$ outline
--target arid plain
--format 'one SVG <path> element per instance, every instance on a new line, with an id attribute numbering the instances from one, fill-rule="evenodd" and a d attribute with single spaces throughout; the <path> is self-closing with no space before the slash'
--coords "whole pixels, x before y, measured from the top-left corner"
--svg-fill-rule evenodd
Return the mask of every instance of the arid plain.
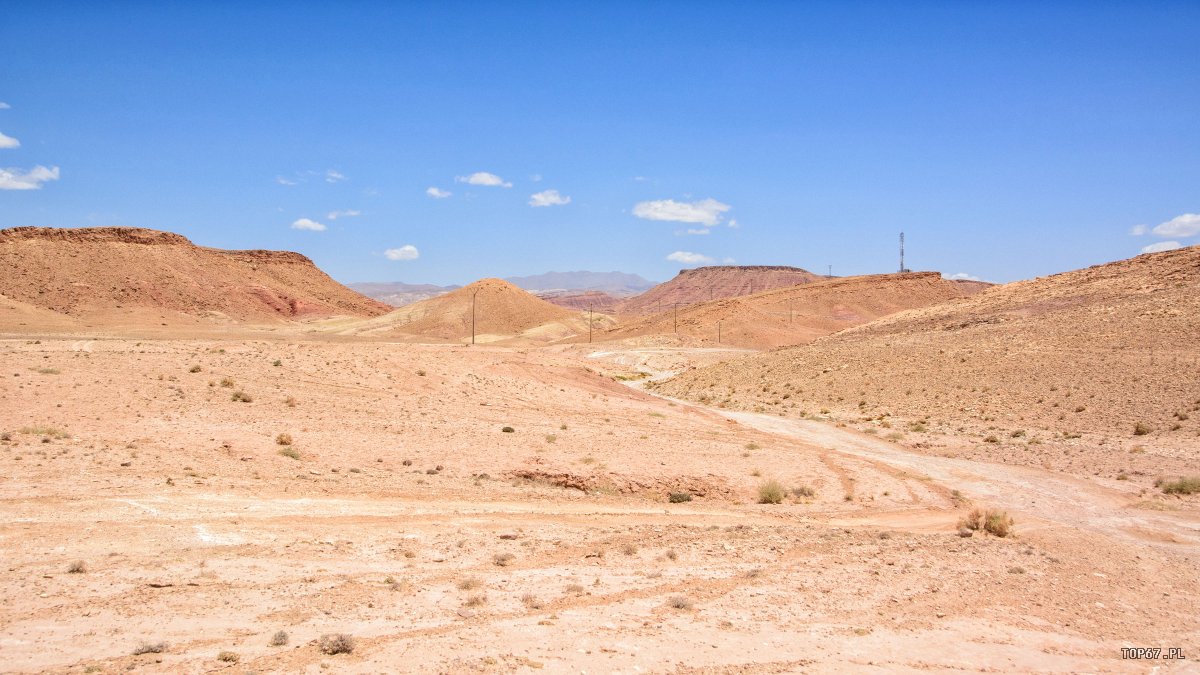
<path id="1" fill-rule="evenodd" d="M 129 232 L 93 232 L 69 241 L 9 229 L 0 246 L 9 273 L 0 292 L 0 496 L 6 516 L 0 526 L 0 658 L 5 672 L 626 672 L 715 673 L 953 671 L 1032 672 L 1187 672 L 1200 656 L 1200 513 L 1196 496 L 1162 489 L 1200 471 L 1196 327 L 1197 248 L 1135 259 L 1137 270 L 962 291 L 928 277 L 823 280 L 688 303 L 704 327 L 676 334 L 671 312 L 601 318 L 588 345 L 586 316 L 518 295 L 496 280 L 482 283 L 518 322 L 487 315 L 488 344 L 464 345 L 464 307 L 448 295 L 391 312 L 297 262 L 257 252 L 179 271 L 190 244 Z M 29 276 L 63 258 L 98 260 L 121 274 L 87 289 Z M 1091 367 L 1068 367 L 1083 314 L 1118 321 L 1089 351 Z M 1036 374 L 973 362 L 1023 339 L 1037 346 Z M 946 339 L 964 349 L 964 381 L 919 365 L 944 355 Z M 1187 660 L 1123 660 L 1126 647 L 1181 648 Z M 716 343 L 707 326 L 721 315 L 740 327 L 742 343 Z M 254 288 L 230 294 L 243 264 L 254 268 Z M 1159 335 L 1154 360 L 1129 348 L 1146 335 Z M 331 654 L 323 635 L 351 636 L 351 652 Z M 976 510 L 991 512 L 995 527 L 964 528 Z M 1067 406 L 1063 381 L 1089 402 Z M 1111 374 L 1103 388 L 1079 381 L 1100 371 Z M 910 283 L 929 287 L 927 301 L 913 302 Z M 126 262 L 162 259 L 162 270 Z M 888 384 L 864 382 L 877 367 Z M 160 276 L 207 275 L 167 284 Z M 797 345 L 764 353 L 751 347 Z M 767 316 L 769 333 L 752 333 Z"/>

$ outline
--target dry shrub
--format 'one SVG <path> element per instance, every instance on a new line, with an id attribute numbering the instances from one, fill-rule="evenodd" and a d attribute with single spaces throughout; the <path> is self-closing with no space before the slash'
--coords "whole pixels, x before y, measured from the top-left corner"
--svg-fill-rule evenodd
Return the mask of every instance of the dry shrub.
<path id="1" fill-rule="evenodd" d="M 1014 519 L 1005 511 L 990 509 L 984 510 L 977 508 L 971 510 L 968 514 L 959 520 L 958 525 L 959 530 L 978 531 L 983 531 L 1001 538 L 1010 536 L 1013 532 Z"/>
<path id="2" fill-rule="evenodd" d="M 788 491 L 782 484 L 775 480 L 768 480 L 760 485 L 758 489 L 758 502 L 761 504 L 781 504 Z"/>
<path id="3" fill-rule="evenodd" d="M 318 646 L 321 652 L 328 655 L 347 654 L 352 653 L 355 647 L 355 641 L 353 637 L 344 633 L 337 634 L 326 634 L 321 636 L 318 642 Z"/>
<path id="4" fill-rule="evenodd" d="M 288 433 L 281 433 L 276 436 L 275 442 L 279 445 L 285 445 L 285 446 L 293 444 L 293 440 L 292 436 Z"/>
<path id="5" fill-rule="evenodd" d="M 1189 477 L 1182 477 L 1175 481 L 1166 482 L 1162 483 L 1162 491 L 1166 494 L 1173 494 L 1188 495 L 1200 493 L 1200 476 L 1191 476 Z"/>
<path id="6" fill-rule="evenodd" d="M 269 643 L 270 646 L 283 646 L 288 644 L 289 640 L 289 636 L 286 631 L 280 630 L 273 635 Z"/>
<path id="7" fill-rule="evenodd" d="M 668 606 L 675 609 L 684 610 L 691 610 L 694 606 L 693 602 L 688 598 L 684 596 L 672 596 L 667 602 Z"/>
<path id="8" fill-rule="evenodd" d="M 220 652 L 217 657 L 217 660 L 228 663 L 237 663 L 240 659 L 240 655 L 232 651 L 225 650 Z"/>
<path id="9" fill-rule="evenodd" d="M 148 643 L 150 642 L 142 642 L 133 650 L 133 656 L 151 653 L 156 653 L 154 654 L 165 652 L 168 646 L 166 642 Z"/>

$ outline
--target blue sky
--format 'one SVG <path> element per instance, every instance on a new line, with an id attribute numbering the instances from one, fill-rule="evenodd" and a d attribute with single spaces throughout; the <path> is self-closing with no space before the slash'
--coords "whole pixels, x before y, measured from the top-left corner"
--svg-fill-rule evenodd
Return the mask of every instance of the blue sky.
<path id="1" fill-rule="evenodd" d="M 129 225 L 176 231 L 208 247 L 300 250 L 339 280 L 463 283 L 476 278 L 579 269 L 629 271 L 660 281 L 703 261 L 793 265 L 841 274 L 895 271 L 897 232 L 906 231 L 909 267 L 1007 282 L 1132 256 L 1149 246 L 1200 244 L 1200 188 L 1200 62 L 1194 48 L 1200 17 L 1198 3 L 619 3 L 10 3 L 0 21 L 0 205 L 0 227 Z"/>

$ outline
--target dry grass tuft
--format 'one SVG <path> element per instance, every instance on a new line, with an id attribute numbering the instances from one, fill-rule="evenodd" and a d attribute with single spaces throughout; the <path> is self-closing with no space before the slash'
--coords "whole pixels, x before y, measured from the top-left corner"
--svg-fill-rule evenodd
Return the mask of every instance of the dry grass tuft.
<path id="1" fill-rule="evenodd" d="M 781 504 L 787 493 L 786 488 L 779 482 L 775 480 L 769 480 L 759 485 L 758 491 L 758 503 L 763 504 Z"/>
<path id="2" fill-rule="evenodd" d="M 353 637 L 344 633 L 337 634 L 326 634 L 321 636 L 318 642 L 318 646 L 321 652 L 328 655 L 347 654 L 352 653 L 355 647 L 355 641 Z"/>

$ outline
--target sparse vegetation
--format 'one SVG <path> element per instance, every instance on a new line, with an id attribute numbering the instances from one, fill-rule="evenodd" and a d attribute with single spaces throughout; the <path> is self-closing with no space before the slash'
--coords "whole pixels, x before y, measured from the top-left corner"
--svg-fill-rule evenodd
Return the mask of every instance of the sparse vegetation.
<path id="1" fill-rule="evenodd" d="M 815 495 L 815 490 L 807 485 L 792 488 L 792 494 L 798 498 L 813 498 Z"/>
<path id="2" fill-rule="evenodd" d="M 520 597 L 522 602 L 528 609 L 540 609 L 543 607 L 543 603 L 532 593 L 527 592 Z"/>
<path id="3" fill-rule="evenodd" d="M 1134 436 L 1141 436 L 1149 434 L 1153 429 L 1147 424 L 1143 422 L 1137 422 L 1134 427 Z"/>
<path id="4" fill-rule="evenodd" d="M 289 445 L 279 449 L 278 454 L 290 458 L 294 460 L 299 460 L 301 456 L 298 450 L 293 447 Z"/>
<path id="5" fill-rule="evenodd" d="M 238 402 L 245 402 L 247 403 L 252 402 L 252 397 L 248 394 L 243 391 L 239 390 L 231 394 L 231 401 Z"/>
<path id="6" fill-rule="evenodd" d="M 685 611 L 692 610 L 694 606 L 693 602 L 688 598 L 684 596 L 674 596 L 668 599 L 667 604 L 671 608 Z"/>
<path id="7" fill-rule="evenodd" d="M 768 480 L 760 485 L 758 489 L 758 503 L 763 504 L 781 504 L 788 491 L 782 484 L 775 480 Z"/>
<path id="8" fill-rule="evenodd" d="M 198 373 L 202 371 L 202 367 L 199 365 L 193 365 L 189 370 L 190 373 Z"/>
<path id="9" fill-rule="evenodd" d="M 487 594 L 473 594 L 467 598 L 464 604 L 468 607 L 478 607 L 484 605 L 488 602 Z"/>
<path id="10" fill-rule="evenodd" d="M 286 446 L 292 445 L 293 441 L 292 436 L 288 433 L 281 433 L 276 436 L 275 440 L 276 444 Z"/>
<path id="11" fill-rule="evenodd" d="M 692 494 L 685 492 L 673 492 L 669 494 L 669 503 L 683 503 L 692 501 Z"/>
<path id="12" fill-rule="evenodd" d="M 234 651 L 225 650 L 218 653 L 217 659 L 222 662 L 229 663 L 237 663 L 240 659 L 240 655 Z"/>
<path id="13" fill-rule="evenodd" d="M 457 588 L 464 591 L 477 589 L 483 586 L 483 581 L 477 577 L 469 577 L 462 580 L 457 584 Z"/>
<path id="14" fill-rule="evenodd" d="M 1177 480 L 1168 482 L 1163 482 L 1160 487 L 1165 494 L 1171 494 L 1188 495 L 1200 493 L 1200 476 L 1192 476 L 1188 477 L 1182 477 Z"/>
<path id="15" fill-rule="evenodd" d="M 274 633 L 269 642 L 269 646 L 284 646 L 288 644 L 289 640 L 289 635 L 286 631 L 280 630 Z"/>
<path id="16" fill-rule="evenodd" d="M 638 552 L 638 548 L 635 544 L 629 543 L 624 545 L 622 550 L 625 556 L 630 556 L 634 555 Z"/>
<path id="17" fill-rule="evenodd" d="M 344 633 L 337 634 L 325 634 L 320 637 L 318 643 L 319 650 L 323 653 L 328 655 L 347 654 L 352 653 L 355 647 L 355 641 L 353 637 Z"/>
<path id="18" fill-rule="evenodd" d="M 514 427 L 509 426 L 505 426 L 500 430 L 504 433 L 514 433 L 515 431 Z"/>
<path id="19" fill-rule="evenodd" d="M 86 563 L 82 560 L 76 560 L 69 565 L 66 572 L 73 574 L 82 574 L 87 572 L 87 568 Z"/>
<path id="20" fill-rule="evenodd" d="M 235 384 L 233 379 L 227 376 L 222 378 L 220 382 L 220 386 L 226 388 L 232 388 Z"/>
<path id="21" fill-rule="evenodd" d="M 142 642 L 132 651 L 133 655 L 140 655 L 152 653 L 156 654 L 164 652 L 168 647 L 167 642 L 157 642 L 153 643 L 147 642 Z"/>
<path id="22" fill-rule="evenodd" d="M 965 530 L 969 532 L 984 531 L 995 536 L 1003 538 L 1011 535 L 1014 522 L 1013 518 L 1005 511 L 989 509 L 985 510 L 977 508 L 970 511 L 967 515 L 960 519 L 958 523 L 960 534 Z"/>
<path id="23" fill-rule="evenodd" d="M 29 435 L 36 435 L 59 439 L 69 438 L 69 434 L 65 431 L 55 427 L 38 425 L 38 426 L 20 428 L 18 433 Z"/>
<path id="24" fill-rule="evenodd" d="M 505 567 L 511 565 L 515 559 L 515 555 L 511 553 L 498 553 L 493 556 L 493 563 L 497 566 Z"/>

